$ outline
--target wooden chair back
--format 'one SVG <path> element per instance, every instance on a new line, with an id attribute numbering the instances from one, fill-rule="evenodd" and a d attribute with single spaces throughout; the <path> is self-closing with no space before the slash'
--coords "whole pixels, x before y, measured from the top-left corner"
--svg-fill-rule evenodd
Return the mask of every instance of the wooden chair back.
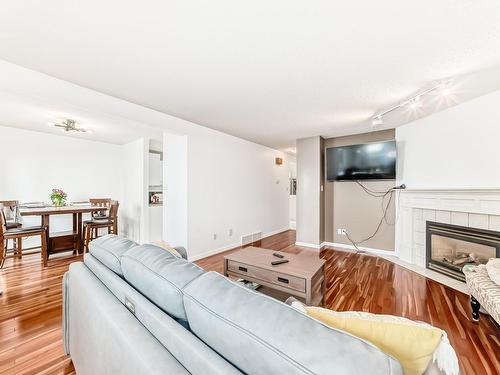
<path id="1" fill-rule="evenodd" d="M 114 199 L 111 203 L 110 213 L 110 217 L 113 223 L 112 226 L 112 230 L 113 234 L 118 234 L 118 214 L 119 202 L 115 200 Z"/>
<path id="2" fill-rule="evenodd" d="M 4 205 L 1 200 L 0 203 L 0 209 L 2 213 L 0 216 L 0 242 L 1 242 L 0 246 L 3 244 L 4 234 L 5 225 L 6 221 L 4 213 Z"/>
<path id="3" fill-rule="evenodd" d="M 109 198 L 90 198 L 89 201 L 91 205 L 91 206 L 98 207 L 103 207 L 103 211 L 93 212 L 92 215 L 93 218 L 97 218 L 99 217 L 106 216 L 107 211 L 110 209 L 111 205 L 111 199 Z"/>
<path id="4" fill-rule="evenodd" d="M 6 211 L 8 208 L 14 214 L 14 218 L 13 216 L 14 221 L 17 221 L 16 213 L 17 214 L 16 210 L 19 206 L 19 202 L 16 200 L 3 200 L 5 201 L 0 201 L 1 209 L 1 215 L 3 218 L 4 222 L 3 226 L 7 222 Z"/>
<path id="5" fill-rule="evenodd" d="M 110 215 L 109 215 L 111 219 L 115 220 L 116 219 L 118 214 L 119 202 L 115 200 L 112 200 L 110 204 Z"/>
<path id="6" fill-rule="evenodd" d="M 91 205 L 92 206 L 105 207 L 109 208 L 111 204 L 111 198 L 90 198 L 89 201 Z"/>

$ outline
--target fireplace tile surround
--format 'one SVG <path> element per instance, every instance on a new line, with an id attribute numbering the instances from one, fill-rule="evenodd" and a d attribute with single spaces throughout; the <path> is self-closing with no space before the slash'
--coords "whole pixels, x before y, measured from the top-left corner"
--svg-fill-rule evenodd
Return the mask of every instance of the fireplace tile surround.
<path id="1" fill-rule="evenodd" d="M 461 291 L 466 292 L 465 284 L 448 276 L 442 275 L 426 268 L 426 225 L 427 221 L 495 231 L 500 231 L 500 190 L 494 189 L 439 189 L 429 190 L 402 190 L 397 199 L 396 244 L 395 254 L 399 260 L 395 261 L 417 272 Z"/>

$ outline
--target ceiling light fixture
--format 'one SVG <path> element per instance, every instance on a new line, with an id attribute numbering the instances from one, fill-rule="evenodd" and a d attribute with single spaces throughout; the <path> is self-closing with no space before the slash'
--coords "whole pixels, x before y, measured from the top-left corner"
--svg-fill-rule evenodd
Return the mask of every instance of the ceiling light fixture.
<path id="1" fill-rule="evenodd" d="M 410 108 L 415 110 L 423 107 L 423 104 L 420 98 L 420 96 L 418 96 L 409 103 Z"/>
<path id="2" fill-rule="evenodd" d="M 54 123 L 53 126 L 60 128 L 65 131 L 68 132 L 72 131 L 89 133 L 91 132 L 84 128 L 80 128 L 76 126 L 76 121 L 71 119 L 68 119 L 64 120 L 60 123 Z"/>
<path id="3" fill-rule="evenodd" d="M 376 114 L 372 118 L 372 126 L 378 126 L 383 124 L 382 117 L 400 108 L 404 107 L 408 105 L 413 109 L 422 108 L 423 104 L 421 100 L 422 97 L 435 91 L 439 91 L 442 96 L 446 96 L 451 94 L 451 89 L 449 86 L 449 81 L 445 81 L 428 89 L 424 90 L 413 96 L 408 98 L 393 106 Z"/>
<path id="4" fill-rule="evenodd" d="M 442 84 L 439 92 L 441 96 L 446 97 L 450 95 L 451 93 L 451 89 L 448 85 L 444 84 Z"/>

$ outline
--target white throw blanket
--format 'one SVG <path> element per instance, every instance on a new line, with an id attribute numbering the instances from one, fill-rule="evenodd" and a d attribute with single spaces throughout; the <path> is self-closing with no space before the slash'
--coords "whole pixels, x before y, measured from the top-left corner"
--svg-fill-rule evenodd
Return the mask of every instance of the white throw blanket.
<path id="1" fill-rule="evenodd" d="M 493 282 L 500 286 L 500 258 L 491 258 L 486 265 L 486 269 L 489 277 Z"/>

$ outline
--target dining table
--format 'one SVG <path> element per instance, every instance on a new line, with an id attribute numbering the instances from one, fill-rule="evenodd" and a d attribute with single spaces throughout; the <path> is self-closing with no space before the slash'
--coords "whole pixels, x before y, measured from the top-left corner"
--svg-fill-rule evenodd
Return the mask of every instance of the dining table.
<path id="1" fill-rule="evenodd" d="M 23 207 L 21 206 L 19 211 L 21 216 L 41 216 L 41 225 L 46 228 L 47 244 L 47 255 L 61 252 L 73 250 L 74 253 L 78 254 L 83 252 L 82 230 L 82 218 L 84 213 L 102 212 L 104 207 L 92 206 L 90 204 L 70 204 L 58 207 L 54 206 L 45 206 L 33 207 L 27 206 Z M 52 233 L 50 231 L 50 217 L 54 215 L 72 215 L 73 221 L 72 230 Z"/>

